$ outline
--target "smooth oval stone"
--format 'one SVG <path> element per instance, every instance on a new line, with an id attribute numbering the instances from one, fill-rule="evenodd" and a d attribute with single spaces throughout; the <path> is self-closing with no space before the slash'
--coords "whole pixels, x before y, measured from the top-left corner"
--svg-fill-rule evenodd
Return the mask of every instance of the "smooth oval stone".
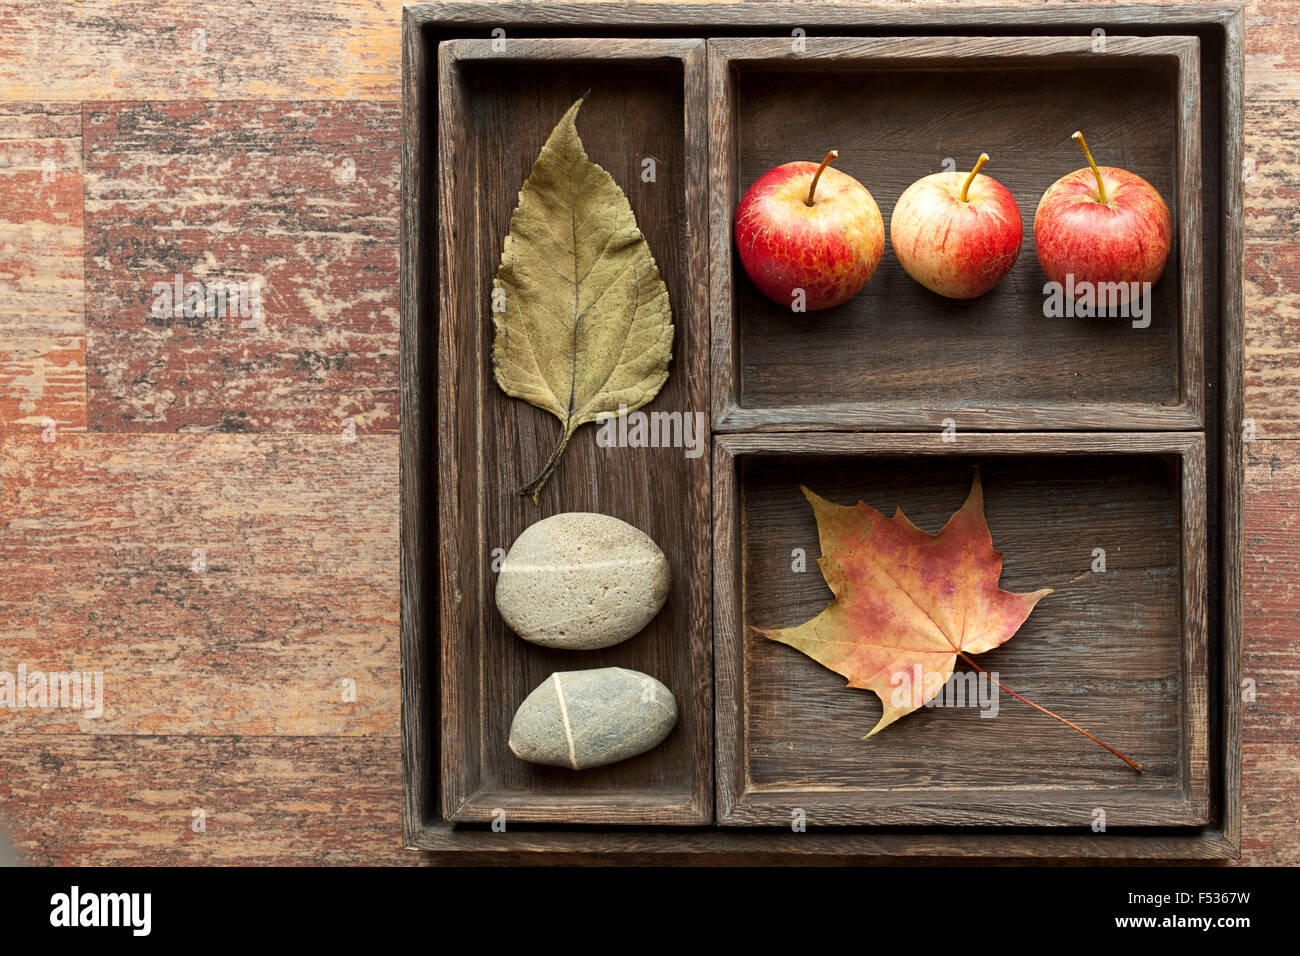
<path id="1" fill-rule="evenodd" d="M 496 603 L 505 623 L 524 640 L 548 647 L 583 650 L 609 647 L 630 638 L 644 628 L 665 603 L 669 588 L 669 567 L 663 552 L 647 534 L 616 518 L 603 514 L 576 512 L 559 514 L 536 522 L 519 535 L 501 564 L 496 591 Z"/>
<path id="2" fill-rule="evenodd" d="M 644 753 L 661 743 L 675 726 L 678 711 L 673 694 L 659 681 L 640 672 L 614 667 L 555 673 L 530 693 L 517 710 L 510 729 L 509 746 L 514 755 L 529 762 L 579 770 L 606 765 Z"/>

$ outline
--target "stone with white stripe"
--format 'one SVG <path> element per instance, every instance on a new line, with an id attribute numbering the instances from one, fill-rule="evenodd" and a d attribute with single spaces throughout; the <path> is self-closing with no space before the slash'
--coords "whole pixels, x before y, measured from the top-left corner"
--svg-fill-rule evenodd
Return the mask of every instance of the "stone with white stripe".
<path id="1" fill-rule="evenodd" d="M 514 755 L 525 761 L 580 770 L 614 763 L 643 753 L 661 744 L 676 724 L 678 711 L 674 696 L 664 684 L 641 672 L 615 667 L 554 673 L 526 697 L 513 717 L 508 744 Z"/>
<path id="2" fill-rule="evenodd" d="M 547 647 L 583 650 L 602 648 L 617 644 L 640 632 L 662 607 L 669 592 L 669 567 L 663 551 L 642 530 L 609 515 L 573 512 L 558 514 L 532 524 L 520 534 L 505 557 L 499 571 L 496 593 L 497 607 L 507 625 L 524 640 Z"/>

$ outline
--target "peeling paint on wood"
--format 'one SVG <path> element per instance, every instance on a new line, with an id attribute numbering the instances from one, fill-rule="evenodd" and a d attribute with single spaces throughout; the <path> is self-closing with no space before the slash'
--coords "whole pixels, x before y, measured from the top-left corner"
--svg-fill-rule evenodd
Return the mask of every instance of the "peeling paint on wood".
<path id="1" fill-rule="evenodd" d="M 0 93 L 5 99 L 85 100 L 110 96 L 116 99 L 218 99 L 269 100 L 302 99 L 395 100 L 399 96 L 401 0 L 331 0 L 310 4 L 257 4 L 233 0 L 211 0 L 200 5 L 170 0 L 159 2 L 96 0 L 71 4 L 39 0 L 21 0 L 0 7 Z"/>
<path id="2" fill-rule="evenodd" d="M 1252 102 L 1247 109 L 1245 136 L 1244 272 L 1246 305 L 1245 340 L 1245 377 L 1246 411 L 1254 420 L 1259 438 L 1300 438 L 1300 275 L 1300 245 L 1295 238 L 1300 232 L 1300 135 L 1295 124 L 1300 97 L 1293 101 Z"/>
<path id="3" fill-rule="evenodd" d="M 1300 775 L 1300 557 L 1300 443 L 1291 441 L 1257 442 L 1247 445 L 1247 481 L 1244 521 L 1244 643 L 1242 673 L 1255 699 L 1243 698 L 1243 790 L 1242 863 L 1300 865 L 1300 844 L 1295 840 L 1300 813 L 1295 784 Z"/>
<path id="4" fill-rule="evenodd" d="M 11 429 L 37 433 L 46 422 L 53 422 L 56 430 L 85 428 L 85 329 L 83 297 L 81 127 L 80 109 L 66 104 L 9 103 L 0 105 L 0 434 Z"/>
<path id="5" fill-rule="evenodd" d="M 0 820 L 27 865 L 71 865 L 93 861 L 100 865 L 364 865 L 420 862 L 420 856 L 400 849 L 400 791 L 398 745 L 396 738 L 353 738 L 39 735 L 25 739 L 21 747 L 0 746 Z M 194 829 L 200 818 L 194 811 L 202 811 L 202 833 Z"/>
<path id="6" fill-rule="evenodd" d="M 340 432 L 350 420 L 355 431 L 395 431 L 398 411 L 397 368 L 398 109 L 394 103 L 85 103 L 87 344 L 88 426 L 91 431 Z"/>
<path id="7" fill-rule="evenodd" d="M 5 569 L 0 604 L 0 670 L 102 672 L 103 715 L 89 719 L 82 709 L 0 707 L 0 734 L 63 732 L 94 734 L 295 734 L 395 735 L 398 731 L 397 437 L 366 435 L 351 443 L 334 436 L 65 436 L 48 445 L 32 435 L 0 444 L 0 568 Z"/>

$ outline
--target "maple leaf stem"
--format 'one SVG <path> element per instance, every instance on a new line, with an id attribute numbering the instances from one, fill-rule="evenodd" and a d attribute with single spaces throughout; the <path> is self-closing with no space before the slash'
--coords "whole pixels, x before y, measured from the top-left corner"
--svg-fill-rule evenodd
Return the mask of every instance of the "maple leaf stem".
<path id="1" fill-rule="evenodd" d="M 1124 761 L 1138 773 L 1142 772 L 1142 765 L 1138 763 L 1072 722 L 1033 702 L 1006 687 L 981 667 L 964 652 L 958 651 L 958 655 L 968 664 L 987 677 L 1002 690 L 1032 707 L 1058 720 L 1092 740 Z"/>

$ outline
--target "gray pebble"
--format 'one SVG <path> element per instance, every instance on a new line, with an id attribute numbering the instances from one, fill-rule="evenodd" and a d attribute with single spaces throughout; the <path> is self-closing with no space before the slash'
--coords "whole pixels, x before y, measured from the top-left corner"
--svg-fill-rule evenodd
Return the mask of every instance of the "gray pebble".
<path id="1" fill-rule="evenodd" d="M 496 590 L 496 605 L 507 625 L 524 640 L 547 647 L 584 650 L 616 645 L 641 631 L 663 606 L 669 590 L 669 567 L 663 552 L 646 533 L 610 515 L 575 512 L 558 514 L 534 523 L 518 536 L 501 565 Z"/>
<path id="2" fill-rule="evenodd" d="M 614 667 L 555 673 L 530 693 L 517 710 L 510 729 L 509 746 L 516 757 L 529 762 L 579 770 L 610 764 L 646 752 L 661 743 L 675 726 L 678 711 L 673 694 L 659 681 L 640 672 Z"/>

